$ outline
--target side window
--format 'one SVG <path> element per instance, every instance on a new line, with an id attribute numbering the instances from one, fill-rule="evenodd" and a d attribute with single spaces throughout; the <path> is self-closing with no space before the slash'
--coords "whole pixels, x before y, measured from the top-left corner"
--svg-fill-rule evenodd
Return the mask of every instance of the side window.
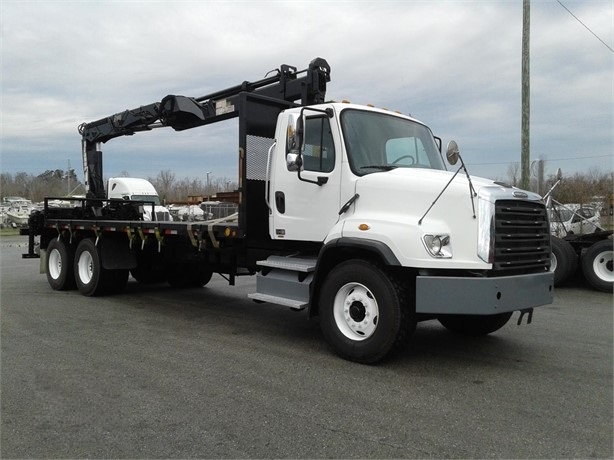
<path id="1" fill-rule="evenodd" d="M 335 151 L 329 119 L 326 117 L 313 117 L 306 119 L 305 128 L 305 138 L 304 149 L 302 153 L 303 159 L 304 170 L 309 171 L 326 172 L 330 172 L 334 169 L 335 157 Z"/>

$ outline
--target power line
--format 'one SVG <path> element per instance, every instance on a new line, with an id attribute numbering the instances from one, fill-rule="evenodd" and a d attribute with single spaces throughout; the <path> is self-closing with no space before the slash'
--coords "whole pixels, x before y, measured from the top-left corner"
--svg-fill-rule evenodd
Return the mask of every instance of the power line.
<path id="1" fill-rule="evenodd" d="M 556 0 L 565 10 L 583 26 L 594 36 L 611 51 L 614 53 L 614 49 L 613 49 L 607 44 L 576 16 L 559 0 Z"/>
<path id="2" fill-rule="evenodd" d="M 584 156 L 580 157 L 558 158 L 552 158 L 544 159 L 544 161 L 551 162 L 578 160 L 597 158 L 612 158 L 612 155 L 600 155 L 596 156 Z M 503 165 L 515 163 L 519 163 L 516 161 L 508 161 L 506 162 L 497 162 L 475 163 L 466 163 L 467 166 L 473 166 L 494 165 Z"/>

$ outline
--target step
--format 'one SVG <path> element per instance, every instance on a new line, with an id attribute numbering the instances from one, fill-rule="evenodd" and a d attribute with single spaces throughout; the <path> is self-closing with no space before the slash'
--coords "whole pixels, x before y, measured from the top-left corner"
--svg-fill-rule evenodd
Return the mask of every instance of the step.
<path id="1" fill-rule="evenodd" d="M 282 257 L 281 256 L 271 256 L 264 260 L 258 261 L 256 265 L 263 267 L 284 269 L 283 270 L 297 271 L 305 273 L 314 272 L 317 260 L 318 259 L 312 258 Z"/>
<path id="2" fill-rule="evenodd" d="M 258 301 L 276 304 L 280 305 L 287 306 L 294 310 L 300 310 L 304 309 L 307 305 L 306 303 L 301 301 L 270 295 L 258 293 L 251 293 L 253 294 L 248 294 L 248 298 Z"/>

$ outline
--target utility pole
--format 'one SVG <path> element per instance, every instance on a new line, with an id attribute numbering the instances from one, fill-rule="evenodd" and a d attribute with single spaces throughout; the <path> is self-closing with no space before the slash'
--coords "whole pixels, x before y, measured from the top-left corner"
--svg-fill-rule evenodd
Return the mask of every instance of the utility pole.
<path id="1" fill-rule="evenodd" d="M 211 194 L 210 187 L 210 182 L 209 177 L 212 172 L 211 171 L 207 171 L 209 172 L 206 172 L 206 192 L 208 196 L 208 202 Z"/>
<path id="2" fill-rule="evenodd" d="M 530 51 L 530 0 L 523 0 L 523 17 L 522 40 L 522 52 L 521 99 L 521 110 L 522 114 L 521 121 L 521 181 L 520 185 L 522 189 L 528 190 L 530 186 Z"/>

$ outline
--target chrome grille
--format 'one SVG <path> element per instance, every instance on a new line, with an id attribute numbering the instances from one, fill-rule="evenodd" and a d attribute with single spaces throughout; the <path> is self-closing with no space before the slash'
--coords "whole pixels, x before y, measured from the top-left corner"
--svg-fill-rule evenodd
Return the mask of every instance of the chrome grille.
<path id="1" fill-rule="evenodd" d="M 545 206 L 539 203 L 516 200 L 498 200 L 495 206 L 495 248 L 493 268 L 497 271 L 504 271 L 508 274 L 542 272 L 550 269 L 550 242 L 549 225 Z"/>

